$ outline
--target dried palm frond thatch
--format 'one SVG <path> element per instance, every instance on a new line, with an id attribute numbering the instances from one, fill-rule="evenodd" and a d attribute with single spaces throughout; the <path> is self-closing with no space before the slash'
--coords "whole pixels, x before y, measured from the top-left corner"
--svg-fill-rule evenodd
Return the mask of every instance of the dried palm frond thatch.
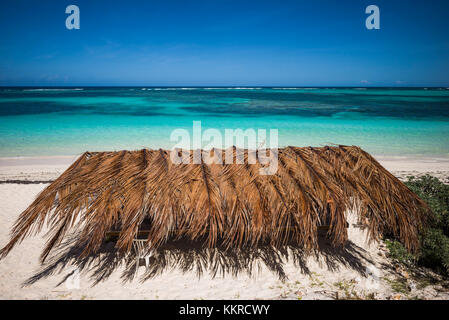
<path id="1" fill-rule="evenodd" d="M 329 224 L 328 234 L 334 245 L 341 245 L 347 240 L 346 217 L 348 210 L 356 210 L 362 223 L 368 227 L 371 240 L 387 233 L 395 234 L 410 250 L 418 248 L 418 232 L 426 220 L 428 209 L 425 203 L 367 153 L 355 146 L 315 147 L 287 147 L 278 150 L 278 169 L 274 175 L 261 175 L 258 170 L 264 166 L 247 160 L 255 151 L 244 150 L 244 164 L 208 164 L 204 161 L 176 164 L 170 160 L 170 150 L 155 150 L 85 153 L 58 178 L 39 194 L 36 200 L 22 213 L 13 227 L 11 241 L 0 251 L 0 257 L 5 257 L 15 245 L 31 234 L 38 233 L 47 221 L 51 233 L 41 257 L 43 261 L 54 246 L 60 244 L 66 234 L 76 226 L 80 229 L 80 241 L 86 244 L 82 255 L 96 253 L 109 230 L 120 230 L 116 246 L 120 252 L 128 252 L 143 222 L 149 220 L 147 245 L 149 249 L 157 248 L 170 239 L 204 240 L 208 246 L 243 247 L 265 243 L 276 247 L 292 242 L 308 250 L 317 248 L 317 230 L 320 225 Z M 236 158 L 236 148 L 222 150 L 222 159 L 231 154 Z M 202 151 L 203 155 L 218 155 L 217 150 Z M 192 160 L 194 155 L 193 151 L 184 153 L 185 159 Z"/>

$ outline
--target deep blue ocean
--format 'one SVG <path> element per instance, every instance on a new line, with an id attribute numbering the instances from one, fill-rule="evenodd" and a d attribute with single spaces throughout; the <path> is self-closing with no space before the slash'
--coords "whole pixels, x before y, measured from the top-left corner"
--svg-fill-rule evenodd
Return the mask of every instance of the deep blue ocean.
<path id="1" fill-rule="evenodd" d="M 150 148 L 172 148 L 175 142 L 169 140 L 173 129 L 181 128 L 192 131 L 193 121 L 201 121 L 202 129 L 215 128 L 224 133 L 224 129 L 278 129 L 280 146 L 292 145 L 299 146 L 334 144 L 357 145 L 376 155 L 449 157 L 449 88 L 207 88 L 101 87 L 70 88 L 0 88 L 0 157 L 59 155 L 75 155 L 87 151 L 93 151 Z"/>

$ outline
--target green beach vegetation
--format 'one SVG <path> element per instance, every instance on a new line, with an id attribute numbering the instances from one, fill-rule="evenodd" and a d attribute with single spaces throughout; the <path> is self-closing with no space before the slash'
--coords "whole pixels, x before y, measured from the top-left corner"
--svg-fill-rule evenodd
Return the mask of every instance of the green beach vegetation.
<path id="1" fill-rule="evenodd" d="M 420 250 L 414 254 L 408 252 L 400 242 L 393 238 L 386 240 L 386 244 L 392 258 L 408 267 L 427 267 L 445 276 L 449 276 L 449 185 L 445 184 L 436 178 L 428 175 L 417 178 L 412 176 L 408 178 L 406 185 L 428 204 L 432 212 L 432 215 L 428 226 L 420 233 Z"/>

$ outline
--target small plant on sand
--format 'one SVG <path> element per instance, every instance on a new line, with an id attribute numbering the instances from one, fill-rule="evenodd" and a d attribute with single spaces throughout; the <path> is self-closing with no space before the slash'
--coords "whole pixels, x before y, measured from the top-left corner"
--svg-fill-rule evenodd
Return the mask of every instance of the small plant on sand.
<path id="1" fill-rule="evenodd" d="M 347 280 L 342 280 L 344 281 L 335 282 L 334 285 L 335 286 L 340 290 L 347 291 L 354 286 L 352 282 Z"/>
<path id="2" fill-rule="evenodd" d="M 359 294 L 355 289 L 355 282 L 352 280 L 343 280 L 341 281 L 335 282 L 334 285 L 338 290 L 335 294 L 335 298 L 338 300 L 362 300 L 365 298 Z"/>
<path id="3" fill-rule="evenodd" d="M 355 291 L 348 291 L 341 293 L 340 291 L 336 291 L 338 292 L 335 292 L 335 299 L 338 300 L 375 300 L 375 294 L 370 294 L 366 296 L 361 295 Z"/>
<path id="4" fill-rule="evenodd" d="M 391 279 L 385 277 L 384 280 L 389 283 L 390 286 L 395 293 L 400 293 L 406 295 L 408 295 L 410 292 L 411 291 L 408 285 L 407 280 L 403 278 Z"/>
<path id="5" fill-rule="evenodd" d="M 68 293 L 61 294 L 56 297 L 59 299 L 63 299 L 70 298 L 68 297 L 72 294 L 70 292 Z"/>
<path id="6" fill-rule="evenodd" d="M 309 276 L 309 277 L 311 281 L 310 286 L 313 287 L 323 287 L 325 283 L 319 278 L 320 275 L 318 273 L 312 272 L 311 273 Z"/>

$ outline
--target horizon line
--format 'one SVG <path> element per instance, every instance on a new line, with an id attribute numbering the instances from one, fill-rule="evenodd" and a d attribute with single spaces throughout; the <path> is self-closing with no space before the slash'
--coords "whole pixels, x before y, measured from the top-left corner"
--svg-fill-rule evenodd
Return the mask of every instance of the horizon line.
<path id="1" fill-rule="evenodd" d="M 262 85 L 264 86 L 250 85 L 217 85 L 219 86 L 209 85 L 192 86 L 186 85 L 175 85 L 173 86 L 161 85 L 96 85 L 0 85 L 0 88 L 110 88 L 114 87 L 119 88 L 249 88 L 293 88 L 291 89 L 299 88 L 297 89 L 306 88 L 442 88 L 449 89 L 449 85 L 435 86 L 436 85 L 424 86 L 425 85 L 417 86 L 412 85 L 408 86 L 360 86 L 350 85 L 346 86 L 340 85 L 331 85 L 325 86 L 321 85 L 317 86 L 272 86 Z"/>

